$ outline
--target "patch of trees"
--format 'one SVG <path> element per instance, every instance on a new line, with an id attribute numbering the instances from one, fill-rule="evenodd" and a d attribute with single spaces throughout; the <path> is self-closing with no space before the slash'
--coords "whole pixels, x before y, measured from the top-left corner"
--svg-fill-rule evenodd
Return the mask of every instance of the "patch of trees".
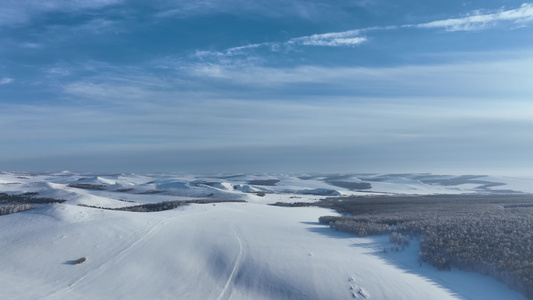
<path id="1" fill-rule="evenodd" d="M 29 210 L 34 208 L 33 204 L 43 204 L 62 203 L 66 201 L 66 200 L 57 199 L 48 197 L 34 197 L 39 194 L 35 192 L 29 192 L 21 194 L 12 194 L 0 193 L 0 215 L 10 214 L 24 211 Z"/>
<path id="2" fill-rule="evenodd" d="M 18 194 L 12 194 L 0 193 L 0 204 L 45 204 L 62 203 L 66 201 L 66 200 L 52 198 L 50 197 L 34 197 L 39 194 L 31 191 L 30 193 Z"/>
<path id="3" fill-rule="evenodd" d="M 0 206 L 0 215 L 3 215 L 15 213 L 23 211 L 32 209 L 34 208 L 32 205 L 28 204 L 10 204 L 8 205 Z"/>
<path id="4" fill-rule="evenodd" d="M 277 179 L 258 179 L 256 180 L 250 180 L 249 179 L 248 184 L 252 185 L 269 186 L 275 186 L 281 180 Z"/>
<path id="5" fill-rule="evenodd" d="M 326 181 L 326 183 L 336 186 L 349 189 L 352 190 L 371 189 L 372 187 L 370 183 L 366 182 L 357 182 L 341 181 L 337 181 L 331 180 L 333 181 Z"/>
<path id="6" fill-rule="evenodd" d="M 119 208 L 115 209 L 117 210 L 136 212 L 154 212 L 159 211 L 170 210 L 178 207 L 182 205 L 184 205 L 183 201 L 164 201 L 166 202 L 144 204 L 133 206 Z"/>
<path id="7" fill-rule="evenodd" d="M 290 203 L 284 202 L 275 202 L 277 203 L 269 204 L 273 206 L 288 207 L 303 207 L 316 206 L 317 202 L 294 202 Z"/>
<path id="8" fill-rule="evenodd" d="M 71 183 L 67 185 L 70 187 L 91 190 L 105 190 L 107 186 L 99 184 L 80 183 Z"/>
<path id="9" fill-rule="evenodd" d="M 223 200 L 201 199 L 195 200 L 186 200 L 168 201 L 156 203 L 151 203 L 125 207 L 115 208 L 109 208 L 93 206 L 89 205 L 79 204 L 81 206 L 103 209 L 112 210 L 122 211 L 141 212 L 154 212 L 174 209 L 180 206 L 193 203 L 198 204 L 225 203 L 232 202 L 245 203 L 245 200 Z"/>
<path id="10" fill-rule="evenodd" d="M 347 232 L 362 236 L 369 235 L 390 234 L 391 242 L 400 245 L 407 243 L 407 236 L 418 236 L 420 240 L 420 261 L 428 263 L 442 270 L 447 270 L 453 267 L 487 274 L 524 293 L 529 299 L 533 299 L 533 195 L 474 195 L 444 196 L 379 196 L 326 199 L 320 202 L 319 206 L 332 208 L 343 214 L 350 214 L 345 216 L 324 216 L 319 218 L 319 223 L 328 224 L 335 230 Z"/>
<path id="11" fill-rule="evenodd" d="M 164 192 L 160 190 L 150 190 L 148 191 L 143 192 L 140 194 L 159 194 Z"/>

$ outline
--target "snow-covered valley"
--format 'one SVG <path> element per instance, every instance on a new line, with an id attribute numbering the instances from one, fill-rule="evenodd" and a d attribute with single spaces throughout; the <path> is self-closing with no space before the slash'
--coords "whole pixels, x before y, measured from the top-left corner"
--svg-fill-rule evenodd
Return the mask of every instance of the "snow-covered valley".
<path id="1" fill-rule="evenodd" d="M 533 180 L 477 176 L 439 176 L 424 174 L 390 175 L 246 175 L 194 176 L 186 174 L 145 175 L 129 174 L 74 174 L 69 172 L 44 174 L 32 174 L 0 172 L 0 193 L 13 194 L 32 193 L 39 196 L 67 200 L 60 204 L 39 204 L 32 210 L 0 216 L 0 267 L 0 299 L 526 299 L 521 295 L 487 276 L 455 270 L 439 271 L 426 264 L 418 265 L 416 242 L 401 252 L 383 253 L 382 248 L 388 244 L 388 238 L 383 236 L 362 238 L 335 231 L 317 222 L 320 216 L 336 214 L 331 210 L 315 207 L 283 207 L 267 205 L 276 202 L 312 202 L 327 196 L 381 194 L 435 194 L 532 192 Z M 108 208 L 115 208 L 150 203 L 192 199 L 246 200 L 238 203 L 187 204 L 171 210 L 156 212 L 131 212 L 86 207 L 79 204 Z M 78 258 L 86 258 L 86 262 L 75 264 Z"/>

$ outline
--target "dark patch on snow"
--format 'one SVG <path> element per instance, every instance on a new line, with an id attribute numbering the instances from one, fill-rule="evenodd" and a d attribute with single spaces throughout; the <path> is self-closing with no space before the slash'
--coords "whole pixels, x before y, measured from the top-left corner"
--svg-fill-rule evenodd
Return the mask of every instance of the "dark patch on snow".
<path id="1" fill-rule="evenodd" d="M 326 183 L 327 183 L 334 186 L 345 188 L 352 190 L 371 189 L 372 187 L 370 183 L 366 182 L 359 182 L 339 181 L 326 181 Z"/>
<path id="2" fill-rule="evenodd" d="M 275 186 L 276 184 L 277 183 L 281 181 L 278 179 L 265 179 L 259 180 L 259 179 L 257 180 L 252 180 L 248 181 L 248 184 L 253 185 L 270 186 Z"/>

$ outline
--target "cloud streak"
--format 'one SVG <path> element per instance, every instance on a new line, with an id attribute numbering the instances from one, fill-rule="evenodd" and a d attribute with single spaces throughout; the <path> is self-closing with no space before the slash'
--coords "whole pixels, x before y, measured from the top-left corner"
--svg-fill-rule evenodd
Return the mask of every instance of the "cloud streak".
<path id="1" fill-rule="evenodd" d="M 6 85 L 11 83 L 15 80 L 14 79 L 7 77 L 3 77 L 5 78 L 0 78 L 0 85 Z"/>
<path id="2" fill-rule="evenodd" d="M 19 25 L 29 22 L 34 16 L 45 13 L 56 12 L 78 12 L 90 9 L 98 9 L 104 7 L 118 4 L 123 2 L 123 0 L 50 0 L 44 1 L 22 0 L 5 0 L 0 7 L 0 26 L 13 25 Z"/>
<path id="3" fill-rule="evenodd" d="M 295 47 L 353 47 L 364 43 L 367 41 L 367 37 L 361 35 L 362 30 L 349 30 L 351 31 L 339 32 L 335 32 L 320 34 L 315 34 L 307 36 L 296 37 L 284 42 L 269 42 L 252 44 L 241 46 L 228 48 L 222 51 L 213 51 L 197 50 L 192 57 L 202 60 L 210 60 L 214 59 L 220 62 L 229 57 L 248 56 L 254 51 L 261 49 L 266 49 L 272 52 L 288 52 L 293 51 Z"/>
<path id="4" fill-rule="evenodd" d="M 360 6 L 360 3 L 337 3 L 333 4 L 329 1 L 321 0 L 293 0 L 289 1 L 283 0 L 227 0 L 223 1 L 215 0 L 200 0 L 194 1 L 178 0 L 172 1 L 153 1 L 159 6 L 160 10 L 155 16 L 159 18 L 185 18 L 200 15 L 206 15 L 219 13 L 237 15 L 241 14 L 259 16 L 263 16 L 271 18 L 292 17 L 314 21 L 334 16 L 344 16 L 344 10 L 352 6 Z"/>
<path id="5" fill-rule="evenodd" d="M 265 48 L 275 52 L 284 49 L 290 50 L 296 46 L 346 47 L 351 47 L 360 45 L 368 42 L 369 38 L 362 34 L 372 31 L 380 31 L 404 28 L 443 28 L 447 31 L 468 31 L 484 29 L 502 22 L 511 22 L 518 25 L 525 25 L 533 21 L 533 4 L 525 3 L 518 8 L 506 10 L 501 10 L 494 13 L 483 14 L 478 11 L 472 12 L 461 18 L 453 18 L 418 24 L 397 25 L 370 27 L 337 32 L 333 32 L 297 37 L 290 39 L 285 42 L 271 42 L 252 44 L 230 48 L 220 52 L 214 51 L 197 51 L 196 56 L 201 58 L 214 57 L 228 57 L 241 55 L 245 55 L 253 51 L 261 48 Z"/>
<path id="6" fill-rule="evenodd" d="M 443 28 L 449 31 L 466 31 L 483 29 L 501 22 L 510 22 L 522 25 L 528 23 L 533 22 L 533 4 L 527 3 L 523 3 L 519 8 L 507 10 L 503 10 L 493 13 L 483 14 L 479 12 L 475 12 L 461 18 L 456 18 L 434 21 L 426 23 L 414 25 L 407 25 L 404 27 L 429 28 Z"/>
<path id="7" fill-rule="evenodd" d="M 299 66 L 291 68 L 276 68 L 261 66 L 234 66 L 226 64 L 209 63 L 192 65 L 186 70 L 191 75 L 210 84 L 214 82 L 233 90 L 240 90 L 250 96 L 256 93 L 277 93 L 281 95 L 297 86 L 300 93 L 290 92 L 291 97 L 295 97 L 314 94 L 319 90 L 328 95 L 360 95 L 384 97 L 393 95 L 400 96 L 440 97 L 445 96 L 484 98 L 516 97 L 526 100 L 533 91 L 533 88 L 528 80 L 533 77 L 533 57 L 527 55 L 513 59 L 485 60 L 477 62 L 471 62 L 440 64 L 366 68 L 362 67 L 339 67 Z"/>
<path id="8" fill-rule="evenodd" d="M 350 30 L 350 31 L 327 33 L 321 34 L 317 34 L 290 39 L 286 44 L 291 45 L 316 46 L 327 46 L 331 47 L 348 46 L 354 46 L 363 43 L 367 40 L 366 37 L 360 36 L 361 30 Z"/>

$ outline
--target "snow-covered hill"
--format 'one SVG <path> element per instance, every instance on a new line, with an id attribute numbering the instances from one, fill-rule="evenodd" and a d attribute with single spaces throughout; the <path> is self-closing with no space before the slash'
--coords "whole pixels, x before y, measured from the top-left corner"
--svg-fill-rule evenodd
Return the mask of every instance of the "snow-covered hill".
<path id="1" fill-rule="evenodd" d="M 524 299 L 521 295 L 485 276 L 458 271 L 440 272 L 427 265 L 420 267 L 417 262 L 417 245 L 399 253 L 385 253 L 381 251 L 388 242 L 382 237 L 360 238 L 334 231 L 316 222 L 319 216 L 335 214 L 328 210 L 312 207 L 290 208 L 264 205 L 268 203 L 313 201 L 324 196 L 377 193 L 427 194 L 440 193 L 493 193 L 503 190 L 529 192 L 531 180 L 489 177 L 441 176 L 422 174 L 392 175 L 271 175 L 195 176 L 184 174 L 147 175 L 125 174 L 29 174 L 0 172 L 0 192 L 12 194 L 37 193 L 41 197 L 53 197 L 68 200 L 61 204 L 42 205 L 32 210 L 0 217 L 0 283 L 0 299 Z M 200 199 L 233 199 L 249 201 L 244 203 L 188 204 L 169 211 L 145 213 L 106 210 L 79 206 L 81 204 L 111 208 L 166 201 Z M 75 264 L 76 259 L 87 258 L 83 264 Z"/>

